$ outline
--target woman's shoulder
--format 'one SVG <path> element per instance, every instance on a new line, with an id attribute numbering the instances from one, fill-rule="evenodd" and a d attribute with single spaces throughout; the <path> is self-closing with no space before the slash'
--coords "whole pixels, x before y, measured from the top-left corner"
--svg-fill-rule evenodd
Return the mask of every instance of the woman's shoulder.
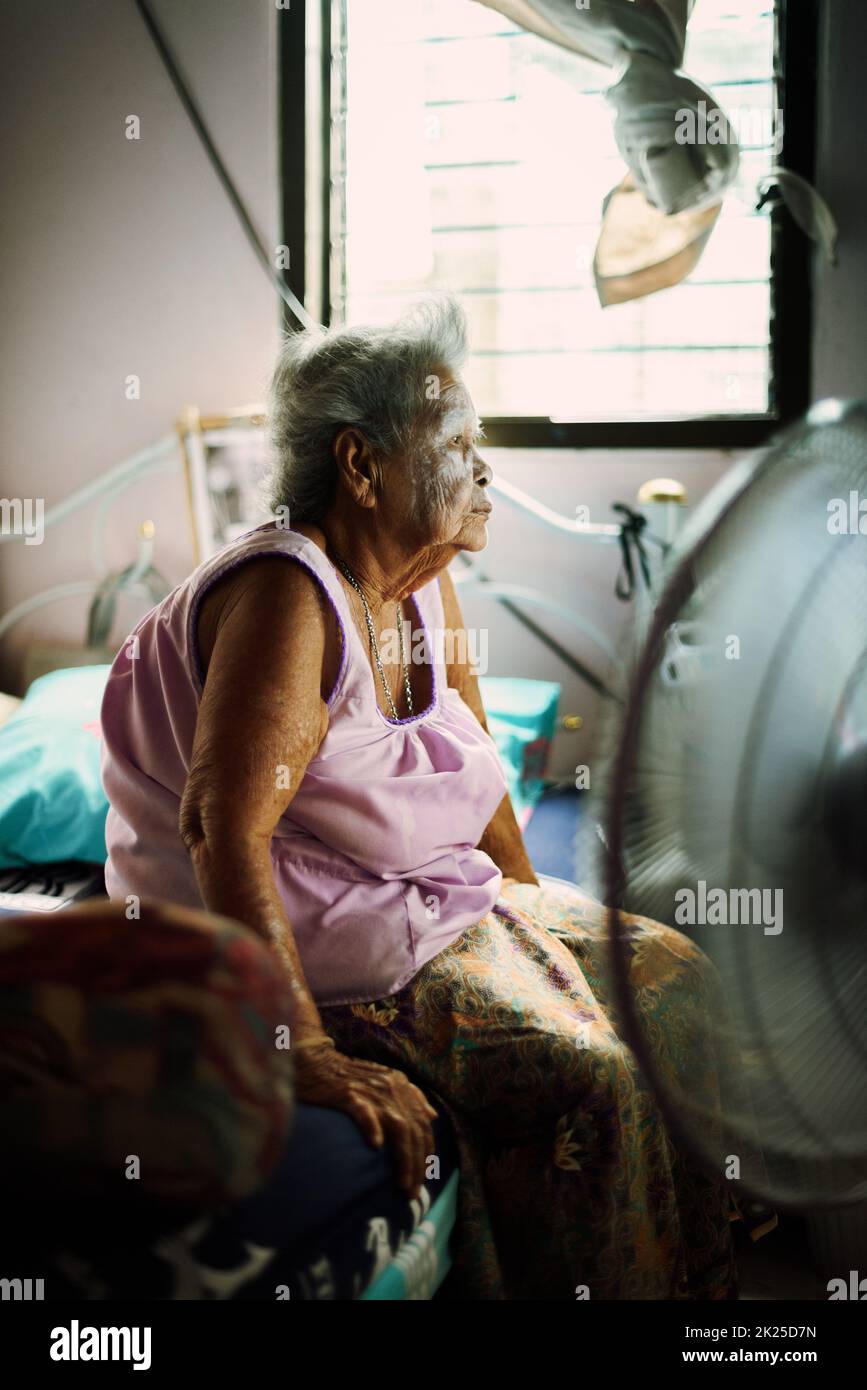
<path id="1" fill-rule="evenodd" d="M 246 591 L 252 586 L 275 587 L 275 591 L 296 593 L 313 587 L 324 588 L 332 597 L 335 589 L 333 569 L 325 554 L 325 537 L 317 527 L 307 526 L 300 530 L 291 529 L 272 520 L 239 536 L 198 567 L 188 581 L 196 610 L 200 610 L 207 604 L 213 607 L 218 597 Z M 264 564 L 273 559 L 285 558 L 297 562 L 284 565 Z"/>
<path id="2" fill-rule="evenodd" d="M 317 526 L 309 525 L 290 527 L 280 520 L 271 519 L 237 536 L 199 568 L 204 577 L 210 569 L 222 570 L 242 561 L 245 556 L 271 553 L 304 554 L 309 555 L 314 552 L 324 555 L 326 549 L 325 536 Z"/>
<path id="3" fill-rule="evenodd" d="M 284 641 L 289 635 L 303 643 L 319 631 L 325 639 L 326 661 L 332 645 L 330 638 L 333 585 L 327 582 L 327 561 L 324 565 L 316 558 L 324 555 L 314 538 L 297 532 L 264 527 L 241 538 L 224 557 L 225 561 L 200 587 L 195 619 L 195 635 L 201 671 L 206 672 L 218 635 L 227 622 L 239 627 L 258 626 L 259 633 L 279 631 Z M 274 563 L 281 558 L 298 561 L 294 563 Z"/>

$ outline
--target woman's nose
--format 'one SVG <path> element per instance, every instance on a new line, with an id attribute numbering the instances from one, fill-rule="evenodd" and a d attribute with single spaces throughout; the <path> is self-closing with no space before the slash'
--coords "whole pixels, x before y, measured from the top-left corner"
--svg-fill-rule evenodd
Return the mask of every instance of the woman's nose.
<path id="1" fill-rule="evenodd" d="M 474 480 L 477 485 L 485 487 L 492 481 L 493 475 L 493 471 L 489 464 L 476 453 L 474 464 Z"/>

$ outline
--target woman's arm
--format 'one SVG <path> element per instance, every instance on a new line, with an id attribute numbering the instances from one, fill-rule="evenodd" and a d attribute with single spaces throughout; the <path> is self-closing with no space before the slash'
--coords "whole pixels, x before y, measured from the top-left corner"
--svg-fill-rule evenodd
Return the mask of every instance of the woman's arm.
<path id="1" fill-rule="evenodd" d="M 328 725 L 320 690 L 326 624 L 315 582 L 295 564 L 272 559 L 245 566 L 222 596 L 198 718 L 190 770 L 181 805 L 180 831 L 191 858 L 205 907 L 245 923 L 273 945 L 286 971 L 293 999 L 289 1022 L 293 1041 L 324 1032 L 306 982 L 290 926 L 275 884 L 269 848 L 274 828 L 291 801 Z"/>
<path id="2" fill-rule="evenodd" d="M 421 1091 L 400 1071 L 337 1052 L 327 1036 L 304 974 L 291 927 L 276 886 L 270 855 L 272 832 L 294 795 L 327 729 L 327 712 L 321 692 L 326 636 L 326 602 L 311 575 L 293 563 L 271 558 L 245 566 L 208 614 L 210 657 L 198 719 L 189 774 L 181 805 L 180 831 L 190 854 L 205 907 L 249 926 L 272 945 L 285 970 L 291 993 L 288 1018 L 298 1100 L 342 1110 L 354 1119 L 369 1142 L 378 1147 L 388 1140 L 396 1156 L 399 1180 L 408 1192 L 416 1191 L 424 1181 L 426 1157 L 435 1151 L 431 1121 L 437 1114 Z"/>
<path id="3" fill-rule="evenodd" d="M 478 847 L 487 853 L 505 877 L 528 883 L 539 884 L 526 851 L 508 792 L 484 832 Z M 448 666 L 448 684 L 457 690 L 487 733 L 488 731 L 483 704 L 476 675 L 466 656 L 462 660 L 456 653 L 467 653 L 468 643 L 455 640 L 445 646 L 452 656 Z M 440 575 L 440 587 L 446 627 L 456 634 L 464 632 L 464 623 L 453 582 L 447 570 Z"/>

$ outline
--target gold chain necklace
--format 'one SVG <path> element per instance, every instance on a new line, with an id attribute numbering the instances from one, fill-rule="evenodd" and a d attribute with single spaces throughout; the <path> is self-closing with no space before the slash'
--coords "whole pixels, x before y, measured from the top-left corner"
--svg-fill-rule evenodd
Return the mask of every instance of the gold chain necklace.
<path id="1" fill-rule="evenodd" d="M 341 572 L 359 596 L 362 603 L 374 658 L 392 715 L 393 722 L 400 722 L 398 712 L 385 676 L 377 641 L 371 611 L 361 587 L 349 569 L 339 557 L 334 556 L 334 560 Z M 398 632 L 401 672 L 403 679 L 409 715 L 413 716 L 414 710 L 409 675 L 405 655 L 402 608 L 399 601 L 396 606 L 398 621 Z"/>

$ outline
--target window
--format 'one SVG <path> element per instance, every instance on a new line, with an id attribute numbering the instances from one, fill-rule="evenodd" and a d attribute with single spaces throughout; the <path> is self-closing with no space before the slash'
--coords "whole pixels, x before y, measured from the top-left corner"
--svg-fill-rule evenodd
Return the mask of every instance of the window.
<path id="1" fill-rule="evenodd" d="M 791 157 L 790 114 L 778 121 L 784 74 L 776 57 L 783 49 L 784 7 L 769 0 L 697 0 L 683 68 L 717 95 L 741 137 L 741 169 L 699 266 L 682 285 L 630 303 L 601 309 L 592 282 L 592 261 L 604 197 L 624 174 L 603 92 L 609 72 L 541 39 L 472 0 L 338 0 L 330 17 L 330 252 L 326 266 L 331 321 L 384 321 L 426 290 L 446 287 L 458 294 L 468 313 L 472 351 L 466 378 L 494 443 L 656 442 L 747 443 L 806 405 L 808 318 L 805 253 L 785 212 L 755 211 L 755 184 L 779 159 L 781 123 L 789 166 L 810 174 Z M 800 139 L 809 125 L 808 93 L 798 88 Z M 810 4 L 793 7 L 806 17 Z"/>

